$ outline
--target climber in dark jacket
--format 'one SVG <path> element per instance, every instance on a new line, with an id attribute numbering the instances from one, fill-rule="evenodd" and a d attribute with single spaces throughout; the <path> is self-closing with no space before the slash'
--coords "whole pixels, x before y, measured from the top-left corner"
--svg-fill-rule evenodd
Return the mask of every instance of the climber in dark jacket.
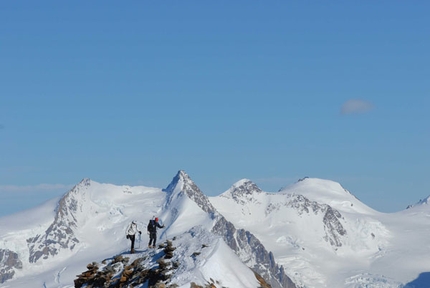
<path id="1" fill-rule="evenodd" d="M 158 220 L 157 216 L 155 219 L 150 220 L 148 224 L 147 229 L 149 235 L 149 239 L 148 248 L 155 248 L 156 244 L 157 232 L 157 227 L 160 228 L 164 228 L 164 225 L 160 225 L 158 221 Z"/>

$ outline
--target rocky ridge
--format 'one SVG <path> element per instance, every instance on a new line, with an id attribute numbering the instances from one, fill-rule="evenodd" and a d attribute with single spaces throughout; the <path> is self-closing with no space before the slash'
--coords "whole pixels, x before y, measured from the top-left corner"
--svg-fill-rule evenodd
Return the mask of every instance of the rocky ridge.
<path id="1" fill-rule="evenodd" d="M 15 273 L 15 269 L 22 269 L 22 262 L 18 259 L 18 254 L 8 249 L 0 249 L 0 283 L 2 283 L 9 279 L 12 279 Z"/>
<path id="2" fill-rule="evenodd" d="M 85 195 L 85 191 L 91 184 L 90 179 L 84 179 L 67 193 L 61 199 L 58 205 L 55 218 L 53 222 L 45 232 L 44 234 L 39 234 L 34 237 L 27 239 L 27 242 L 30 253 L 29 259 L 30 263 L 35 263 L 41 258 L 46 259 L 51 256 L 57 255 L 61 249 L 66 249 L 73 250 L 78 243 L 80 242 L 75 235 L 74 231 L 78 226 L 78 221 L 76 216 L 81 203 L 78 198 Z"/>
<path id="3" fill-rule="evenodd" d="M 245 264 L 263 277 L 273 288 L 285 288 L 296 287 L 290 278 L 286 275 L 283 267 L 277 264 L 272 253 L 266 250 L 260 241 L 250 232 L 243 229 L 236 229 L 233 224 L 225 219 L 214 207 L 210 202 L 207 196 L 203 194 L 198 187 L 184 171 L 179 171 L 168 187 L 165 191 L 171 193 L 169 196 L 171 198 L 175 196 L 174 191 L 179 194 L 184 193 L 192 200 L 196 202 L 201 209 L 206 212 L 211 214 L 215 222 L 211 232 L 222 237 L 229 246 L 240 258 Z M 232 195 L 251 195 L 253 192 L 247 193 L 248 189 L 259 192 L 262 192 L 255 184 L 250 181 L 245 181 L 244 188 L 240 187 L 233 191 Z"/>
<path id="4" fill-rule="evenodd" d="M 265 214 L 268 215 L 275 211 L 279 210 L 282 207 L 286 207 L 294 209 L 298 215 L 307 214 L 311 213 L 315 215 L 323 214 L 323 219 L 322 223 L 326 234 L 323 239 L 328 242 L 332 246 L 335 248 L 342 247 L 342 237 L 347 236 L 347 231 L 342 224 L 341 221 L 343 218 L 342 214 L 337 210 L 326 204 L 322 204 L 315 201 L 312 201 L 302 195 L 289 194 L 291 195 L 286 195 L 286 199 L 284 203 L 270 204 L 266 207 Z"/>

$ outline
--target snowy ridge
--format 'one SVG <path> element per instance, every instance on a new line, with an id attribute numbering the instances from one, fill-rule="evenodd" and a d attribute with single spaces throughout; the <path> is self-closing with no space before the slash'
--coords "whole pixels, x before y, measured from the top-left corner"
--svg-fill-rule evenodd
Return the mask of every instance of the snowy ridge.
<path id="1" fill-rule="evenodd" d="M 118 186 L 85 179 L 59 199 L 55 199 L 31 210 L 0 218 L 0 281 L 2 287 L 48 287 L 71 288 L 76 277 L 90 263 L 121 255 L 134 259 L 141 257 L 150 267 L 158 265 L 154 254 L 146 248 L 147 236 L 144 232 L 137 244 L 137 253 L 129 255 L 130 243 L 125 237 L 125 229 L 131 220 L 137 220 L 139 230 L 145 231 L 147 221 L 157 215 L 166 227 L 158 232 L 158 244 L 171 239 L 176 247 L 172 260 L 179 264 L 176 270 L 171 272 L 171 282 L 184 288 L 193 282 L 199 285 L 213 284 L 217 287 L 261 287 L 254 272 L 262 276 L 272 287 L 342 287 L 351 288 L 372 287 L 425 288 L 430 281 L 430 247 L 427 242 L 430 229 L 428 198 L 401 212 L 386 214 L 375 211 L 359 201 L 356 197 L 336 182 L 313 178 L 305 178 L 277 193 L 264 192 L 248 178 L 238 181 L 228 190 L 216 197 L 207 197 L 184 171 L 179 171 L 166 189 L 138 186 Z M 142 283 L 138 288 L 148 287 L 147 283 Z"/>
<path id="2" fill-rule="evenodd" d="M 204 211 L 208 213 L 215 214 L 215 209 L 209 201 L 208 199 L 201 191 L 198 187 L 184 171 L 180 170 L 177 174 L 172 181 L 164 191 L 168 194 L 168 199 L 165 205 L 169 205 L 175 197 L 180 197 L 183 192 L 192 200 Z"/>
<path id="3" fill-rule="evenodd" d="M 63 249 L 72 251 L 80 241 L 76 237 L 75 230 L 78 226 L 78 209 L 83 208 L 79 205 L 83 205 L 87 202 L 81 200 L 86 198 L 85 192 L 91 184 L 91 179 L 84 179 L 62 198 L 59 203 L 54 221 L 43 234 L 39 234 L 27 240 L 30 252 L 29 259 L 30 263 L 35 263 L 42 257 L 46 259 L 51 256 L 55 256 Z"/>
<path id="4" fill-rule="evenodd" d="M 184 171 L 179 171 L 170 184 L 164 191 L 167 193 L 166 210 L 171 211 L 171 215 L 166 215 L 169 222 L 173 222 L 172 226 L 180 225 L 181 229 L 188 228 L 184 223 L 194 223 L 195 219 L 206 219 L 201 221 L 206 228 L 216 235 L 221 236 L 227 244 L 240 258 L 246 265 L 265 278 L 274 287 L 295 287 L 293 283 L 285 273 L 283 267 L 279 266 L 274 259 L 272 254 L 268 252 L 253 234 L 242 229 L 237 230 L 232 223 L 227 221 L 213 206 L 210 202 L 208 197 L 202 193 L 197 186 Z M 196 205 L 201 209 L 191 208 Z M 196 213 L 204 213 L 198 217 Z M 169 230 L 173 228 L 169 227 Z"/>
<path id="5" fill-rule="evenodd" d="M 250 232 L 243 229 L 236 229 L 233 224 L 222 217 L 217 222 L 212 231 L 218 235 L 222 235 L 224 240 L 229 246 L 240 258 L 248 266 L 265 278 L 269 282 L 272 287 L 283 287 L 287 288 L 292 287 L 296 287 L 292 280 L 285 273 L 284 267 L 277 264 L 272 252 L 268 252 L 261 242 Z"/>
<path id="6" fill-rule="evenodd" d="M 257 287 L 260 285 L 251 269 L 244 265 L 231 250 L 220 237 L 215 236 L 202 227 L 197 226 L 176 238 L 175 241 L 180 243 L 176 248 L 175 255 L 172 261 L 180 261 L 181 264 L 178 270 L 172 277 L 172 281 L 182 287 L 190 287 L 189 283 L 193 282 L 198 283 L 210 283 L 212 279 L 217 282 L 219 286 L 238 287 Z"/>
<path id="7" fill-rule="evenodd" d="M 427 197 L 423 199 L 420 199 L 416 204 L 410 205 L 409 205 L 405 208 L 408 209 L 414 208 L 415 210 L 420 209 L 429 209 L 427 208 L 430 203 L 430 196 Z"/>
<path id="8" fill-rule="evenodd" d="M 28 287 L 29 283 L 34 287 L 73 287 L 73 281 L 89 263 L 113 258 L 116 254 L 128 254 L 130 242 L 125 238 L 125 228 L 131 220 L 137 220 L 139 230 L 144 231 L 148 220 L 157 215 L 165 226 L 159 233 L 158 242 L 174 238 L 177 245 L 179 268 L 172 276 L 177 285 L 188 287 L 192 281 L 200 285 L 207 283 L 209 279 L 215 279 L 220 287 L 257 287 L 261 285 L 251 268 L 272 283 L 272 287 L 296 287 L 285 274 L 283 268 L 277 265 L 273 256 L 251 233 L 242 229 L 238 230 L 217 211 L 206 197 L 184 171 L 179 171 L 166 189 L 143 187 L 118 186 L 98 183 L 85 178 L 60 199 L 50 221 L 43 220 L 43 224 L 33 223 L 39 229 L 9 229 L 6 225 L 2 227 L 0 242 L 0 273 L 4 287 Z M 27 248 L 16 251 L 6 249 L 15 238 L 15 235 L 25 235 L 24 239 L 29 239 Z M 148 240 L 145 233 L 137 248 L 138 253 L 148 253 L 147 249 L 142 250 Z M 17 259 L 14 263 L 4 259 Z M 195 254 L 197 250 L 202 256 Z"/>
<path id="9" fill-rule="evenodd" d="M 218 197 L 209 197 L 215 208 L 237 227 L 250 231 L 273 253 L 274 257 L 286 270 L 286 274 L 291 276 L 294 282 L 300 287 L 401 287 L 425 271 L 430 261 L 416 258 L 423 252 L 418 243 L 426 237 L 416 237 L 413 245 L 410 238 L 402 232 L 407 227 L 415 234 L 419 234 L 422 225 L 427 225 L 426 231 L 430 226 L 424 218 L 430 216 L 430 210 L 409 209 L 409 213 L 402 212 L 390 214 L 384 214 L 373 210 L 362 203 L 353 195 L 336 182 L 319 179 L 305 178 L 295 184 L 276 193 L 263 192 L 246 184 L 248 180 L 240 181 Z M 402 259 L 394 262 L 420 263 L 419 268 L 415 265 L 406 267 L 392 265 L 396 255 Z M 243 191 L 235 197 L 231 197 L 231 191 Z M 430 257 L 430 248 L 426 252 Z M 413 219 L 419 215 L 420 219 Z"/>
<path id="10" fill-rule="evenodd" d="M 302 195 L 317 202 L 329 205 L 335 209 L 340 211 L 347 212 L 365 214 L 375 214 L 377 212 L 361 202 L 354 195 L 344 188 L 338 183 L 333 181 L 315 178 L 310 178 L 306 177 L 301 179 L 294 184 L 288 187 L 282 189 L 279 193 L 284 194 L 295 194 Z"/>

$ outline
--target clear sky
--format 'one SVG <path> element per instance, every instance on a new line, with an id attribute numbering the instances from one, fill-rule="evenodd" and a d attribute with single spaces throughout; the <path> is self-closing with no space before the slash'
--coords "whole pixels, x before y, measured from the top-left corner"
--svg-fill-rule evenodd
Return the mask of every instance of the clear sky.
<path id="1" fill-rule="evenodd" d="M 430 115 L 430 1 L 79 1 L 17 1 L 0 1 L 0 187 L 1 215 L 34 206 L 52 197 L 61 195 L 85 177 L 104 183 L 166 187 L 179 169 L 185 170 L 206 195 L 218 195 L 242 178 L 251 179 L 265 191 L 275 192 L 305 176 L 336 180 L 371 208 L 384 212 L 396 212 L 430 195 Z"/>

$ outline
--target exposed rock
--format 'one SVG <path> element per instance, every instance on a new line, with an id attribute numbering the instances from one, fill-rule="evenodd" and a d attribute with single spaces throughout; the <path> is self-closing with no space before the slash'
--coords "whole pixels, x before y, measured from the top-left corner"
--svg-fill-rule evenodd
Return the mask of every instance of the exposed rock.
<path id="1" fill-rule="evenodd" d="M 339 220 L 339 218 L 343 217 L 341 215 L 338 211 L 333 209 L 329 206 L 328 206 L 325 213 L 323 220 L 326 236 L 323 238 L 327 241 L 333 246 L 337 247 L 341 247 L 342 243 L 340 237 L 346 235 L 347 233 L 343 226 L 342 225 Z"/>
<path id="2" fill-rule="evenodd" d="M 144 267 L 143 262 L 148 256 L 145 256 L 137 258 L 129 265 L 129 258 L 118 255 L 109 260 L 109 259 L 103 260 L 103 266 L 101 271 L 98 264 L 93 262 L 93 263 L 86 265 L 88 270 L 76 276 L 79 277 L 74 280 L 75 284 L 75 288 L 86 287 L 117 287 L 121 288 L 126 287 L 136 287 L 136 286 L 147 282 L 149 287 L 153 288 L 157 287 L 174 288 L 174 285 L 166 286 L 166 282 L 170 279 L 170 274 L 166 273 L 173 269 L 171 263 L 164 260 L 166 255 L 166 254 L 157 260 L 158 266 L 152 268 Z M 175 250 L 170 240 L 165 245 L 164 251 L 166 251 L 170 254 Z"/>
<path id="3" fill-rule="evenodd" d="M 228 221 L 213 207 L 208 198 L 189 177 L 184 171 L 179 171 L 170 184 L 164 191 L 168 194 L 167 206 L 171 203 L 175 197 L 181 197 L 185 195 L 195 202 L 202 210 L 208 213 L 215 222 L 211 232 L 222 237 L 228 245 L 241 259 L 246 265 L 258 273 L 263 277 L 275 288 L 285 288 L 296 287 L 289 277 L 285 273 L 283 267 L 276 264 L 274 260 L 273 254 L 268 252 L 256 237 L 251 233 L 243 229 L 237 230 L 232 223 Z M 255 184 L 248 180 L 244 180 L 240 185 L 234 186 L 232 194 L 238 197 L 242 196 L 251 197 L 253 193 L 261 193 L 262 191 Z"/>
<path id="4" fill-rule="evenodd" d="M 262 277 L 274 288 L 294 288 L 296 287 L 290 278 L 286 275 L 283 267 L 278 265 L 275 261 L 272 252 L 268 252 L 258 239 L 250 232 L 243 229 L 236 229 L 232 223 L 228 221 L 223 217 L 221 216 L 211 231 L 214 233 L 223 237 L 224 240 L 230 247 L 241 259 L 245 264 Z"/>
<path id="5" fill-rule="evenodd" d="M 82 191 L 87 189 L 91 184 L 90 179 L 84 179 L 61 198 L 58 205 L 54 221 L 43 234 L 27 239 L 28 246 L 30 254 L 29 257 L 29 263 L 36 263 L 40 258 L 47 259 L 48 257 L 57 255 L 61 249 L 73 250 L 79 242 L 74 233 L 74 229 L 78 226 L 76 218 L 80 203 L 77 199 L 78 195 L 82 196 L 83 192 Z"/>
<path id="6" fill-rule="evenodd" d="M 269 204 L 265 212 L 267 216 L 274 211 L 278 210 L 283 206 L 294 208 L 298 215 L 308 214 L 313 213 L 314 215 L 323 214 L 323 219 L 322 224 L 324 227 L 325 234 L 322 238 L 326 241 L 335 249 L 342 246 L 342 236 L 346 236 L 347 232 L 340 221 L 343 217 L 339 211 L 326 204 L 322 204 L 315 201 L 312 201 L 302 195 L 291 194 L 284 203 Z"/>
<path id="7" fill-rule="evenodd" d="M 6 249 L 0 249 L 0 283 L 4 283 L 7 280 L 12 279 L 15 273 L 15 269 L 22 269 L 22 263 L 19 259 L 18 254 L 10 250 Z"/>
<path id="8" fill-rule="evenodd" d="M 233 200 L 238 203 L 243 205 L 244 204 L 252 202 L 257 202 L 257 201 L 254 197 L 255 194 L 263 193 L 263 191 L 254 183 L 250 180 L 244 179 L 231 187 L 228 192 L 229 192 Z"/>
<path id="9" fill-rule="evenodd" d="M 149 288 L 177 288 L 178 285 L 170 282 L 171 275 L 178 269 L 180 263 L 176 262 L 172 263 L 165 258 L 166 253 L 156 260 L 157 266 L 153 267 L 153 264 L 148 265 L 149 267 L 145 267 L 144 262 L 147 256 L 137 258 L 129 265 L 129 258 L 118 255 L 110 259 L 103 260 L 103 265 L 94 262 L 87 265 L 87 270 L 82 273 L 74 280 L 75 288 L 79 288 L 83 287 L 92 288 L 100 287 L 113 288 L 140 287 L 144 285 Z M 210 278 L 210 283 L 209 281 L 202 286 L 191 282 L 190 287 L 199 288 L 217 288 L 224 287 L 218 284 L 222 282 Z M 262 288 L 272 288 L 258 273 L 254 273 Z M 175 251 L 171 241 L 167 241 L 163 245 L 165 248 L 161 251 Z M 159 253 L 149 257 L 158 257 Z M 293 286 L 284 286 L 288 288 Z"/>

